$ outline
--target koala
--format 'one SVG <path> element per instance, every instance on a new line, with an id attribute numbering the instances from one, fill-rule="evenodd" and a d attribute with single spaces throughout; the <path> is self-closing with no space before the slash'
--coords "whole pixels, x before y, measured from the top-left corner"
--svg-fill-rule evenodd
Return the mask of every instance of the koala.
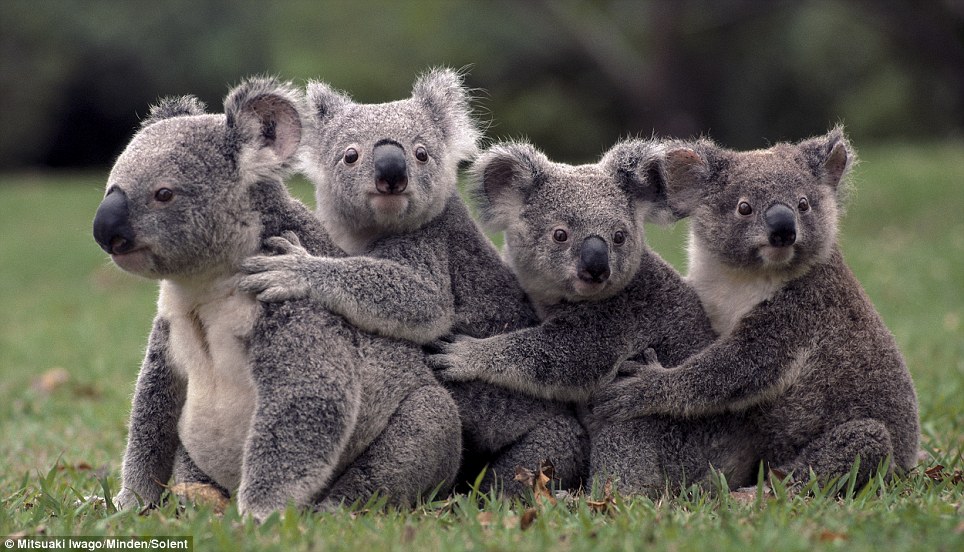
<path id="1" fill-rule="evenodd" d="M 671 207 L 691 217 L 688 281 L 695 289 L 721 338 L 686 361 L 665 370 L 657 361 L 628 367 L 635 375 L 615 382 L 597 395 L 593 413 L 613 421 L 649 415 L 691 417 L 720 412 L 742 412 L 748 416 L 761 459 L 771 466 L 802 479 L 813 471 L 825 482 L 849 473 L 859 458 L 858 482 L 865 483 L 888 458 L 890 469 L 907 470 L 915 465 L 920 431 L 916 396 L 912 380 L 894 339 L 845 262 L 837 242 L 839 214 L 855 152 L 839 126 L 827 134 L 794 144 L 782 143 L 765 150 L 742 152 L 728 151 L 707 140 L 667 145 L 667 193 Z"/>
<path id="2" fill-rule="evenodd" d="M 307 297 L 368 331 L 425 345 L 450 332 L 483 338 L 538 323 L 537 317 L 523 290 L 496 250 L 471 217 L 456 188 L 459 162 L 476 155 L 479 132 L 471 113 L 469 95 L 458 72 L 438 68 L 416 79 L 411 98 L 382 104 L 357 104 L 349 96 L 317 81 L 306 87 L 312 123 L 307 135 L 302 168 L 316 186 L 318 216 L 336 244 L 351 256 L 340 258 L 314 256 L 294 248 L 289 255 L 253 257 L 242 266 L 250 274 L 241 281 L 241 287 L 267 302 Z M 557 401 L 538 400 L 500 388 L 478 383 L 453 383 L 447 386 L 459 408 L 466 446 L 464 477 L 474 479 L 473 468 L 489 464 L 481 490 L 497 487 L 509 494 L 521 494 L 525 489 L 511 478 L 519 465 L 535 469 L 546 457 L 553 461 L 561 486 L 578 486 L 586 468 L 586 435 L 571 406 Z"/>
<path id="3" fill-rule="evenodd" d="M 301 143 L 303 97 L 286 84 L 265 78 L 252 78 L 233 89 L 224 101 L 224 114 L 205 114 L 203 105 L 193 97 L 167 99 L 155 106 L 113 167 L 92 227 L 95 239 L 121 270 L 160 281 L 158 308 L 134 394 L 128 441 L 122 468 L 122 489 L 116 499 L 119 507 L 157 504 L 173 471 L 175 481 L 206 483 L 237 497 L 239 510 L 259 520 L 291 503 L 301 507 L 331 508 L 382 493 L 402 505 L 455 479 L 462 436 L 455 403 L 426 366 L 421 349 L 414 344 L 365 333 L 308 299 L 265 304 L 238 289 L 241 262 L 249 256 L 276 251 L 273 242 L 301 247 L 319 256 L 343 256 L 311 212 L 288 194 L 282 180 Z"/>
<path id="4" fill-rule="evenodd" d="M 651 349 L 666 362 L 676 365 L 712 342 L 716 336 L 694 290 L 685 284 L 680 275 L 645 244 L 644 220 L 667 222 L 674 218 L 666 198 L 659 143 L 651 140 L 627 140 L 612 147 L 598 163 L 575 166 L 553 162 L 530 144 L 517 142 L 495 145 L 476 160 L 471 171 L 483 222 L 490 230 L 505 232 L 505 258 L 543 316 L 540 325 L 481 339 L 467 336 L 452 337 L 429 361 L 441 379 L 448 381 L 482 381 L 534 396 L 586 404 L 597 389 L 617 377 L 620 364 Z M 717 416 L 695 421 L 651 416 L 610 424 L 590 418 L 591 476 L 616 477 L 621 492 L 655 494 L 667 485 L 707 476 L 711 464 L 737 478 L 748 477 L 753 458 L 745 452 L 740 416 Z"/>

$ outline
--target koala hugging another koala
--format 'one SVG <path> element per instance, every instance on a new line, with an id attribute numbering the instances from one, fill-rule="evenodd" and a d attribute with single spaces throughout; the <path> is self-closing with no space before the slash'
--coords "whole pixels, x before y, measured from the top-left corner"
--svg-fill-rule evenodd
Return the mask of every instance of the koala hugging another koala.
<path id="1" fill-rule="evenodd" d="M 225 114 L 207 114 L 192 96 L 166 100 L 154 107 L 111 171 L 105 196 L 94 219 L 94 238 L 122 270 L 160 281 L 158 308 L 134 394 L 118 507 L 157 504 L 172 473 L 176 482 L 206 483 L 237 497 L 239 510 L 260 519 L 288 505 L 326 508 L 383 493 L 396 503 L 408 503 L 455 480 L 462 434 L 455 403 L 430 373 L 420 347 L 404 341 L 367 334 L 307 299 L 264 304 L 238 289 L 241 261 L 254 254 L 270 254 L 292 243 L 324 258 L 343 256 L 314 216 L 286 192 L 282 179 L 300 145 L 304 131 L 302 97 L 285 84 L 258 78 L 243 82 L 225 98 Z"/>
<path id="2" fill-rule="evenodd" d="M 629 140 L 613 146 L 596 164 L 574 166 L 551 161 L 542 153 L 527 143 L 507 143 L 494 146 L 476 160 L 472 172 L 482 220 L 493 231 L 504 231 L 506 259 L 543 316 L 540 325 L 482 339 L 470 336 L 453 336 L 429 360 L 443 381 L 483 381 L 527 394 L 585 405 L 597 388 L 615 378 L 621 361 L 640 357 L 649 347 L 668 363 L 679 363 L 711 343 L 716 336 L 695 292 L 686 285 L 676 271 L 645 245 L 644 220 L 664 222 L 674 219 L 666 199 L 660 144 L 650 140 Z M 741 416 L 727 414 L 693 420 L 647 417 L 610 423 L 587 416 L 591 445 L 590 476 L 615 478 L 620 492 L 656 494 L 667 486 L 705 478 L 712 464 L 732 478 L 746 475 L 731 473 L 736 469 L 747 470 L 753 463 L 747 456 Z"/>
<path id="3" fill-rule="evenodd" d="M 707 140 L 666 145 L 667 195 L 672 209 L 691 217 L 688 282 L 696 289 L 720 339 L 681 364 L 670 358 L 668 364 L 627 362 L 628 377 L 619 379 L 600 391 L 595 400 L 594 415 L 613 421 L 655 415 L 687 418 L 722 412 L 743 412 L 752 427 L 757 457 L 768 465 L 805 480 L 813 470 L 824 481 L 848 475 L 858 458 L 857 482 L 863 485 L 882 464 L 904 472 L 915 465 L 920 433 L 916 395 L 910 375 L 894 339 L 847 265 L 837 244 L 839 208 L 855 153 L 839 127 L 825 135 L 793 144 L 781 143 L 767 150 L 736 152 L 721 148 Z"/>
<path id="4" fill-rule="evenodd" d="M 511 272 L 472 218 L 456 189 L 458 164 L 476 154 L 479 133 L 471 113 L 470 98 L 458 73 L 445 69 L 430 71 L 416 80 L 411 98 L 380 104 L 360 104 L 322 82 L 309 83 L 307 93 L 311 120 L 302 157 L 303 168 L 315 185 L 319 217 L 336 244 L 352 256 L 341 258 L 320 257 L 290 243 L 286 255 L 253 257 L 243 265 L 249 274 L 240 285 L 266 302 L 305 297 L 341 315 L 362 329 L 424 345 L 450 332 L 482 338 L 536 324 L 537 315 Z M 577 487 L 586 471 L 586 434 L 570 405 L 480 383 L 452 383 L 447 386 L 458 406 L 465 436 L 465 478 L 475 479 L 474 469 L 489 465 L 482 490 L 498 485 L 513 495 L 525 489 L 512 479 L 518 466 L 536 469 L 544 458 L 551 459 L 563 487 Z"/>

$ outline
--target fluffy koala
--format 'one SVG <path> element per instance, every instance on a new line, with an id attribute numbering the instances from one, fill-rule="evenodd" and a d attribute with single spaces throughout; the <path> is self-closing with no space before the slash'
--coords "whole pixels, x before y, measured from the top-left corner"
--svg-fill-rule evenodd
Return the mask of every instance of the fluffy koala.
<path id="1" fill-rule="evenodd" d="M 288 247 L 294 240 L 317 255 L 340 255 L 313 214 L 288 195 L 281 178 L 302 141 L 301 95 L 270 79 L 250 79 L 227 95 L 224 114 L 205 114 L 199 101 L 190 97 L 167 100 L 156 106 L 112 168 L 105 197 L 94 218 L 94 238 L 122 270 L 160 281 L 158 309 L 134 395 L 118 505 L 157 504 L 173 470 L 176 481 L 209 483 L 237 496 L 240 511 L 260 518 L 287 505 L 330 507 L 381 492 L 404 504 L 454 478 L 462 438 L 455 404 L 426 367 L 419 347 L 364 333 L 307 299 L 266 305 L 237 289 L 240 263 L 250 255 L 271 252 L 272 241 Z"/>
<path id="2" fill-rule="evenodd" d="M 694 291 L 685 285 L 678 273 L 645 245 L 643 220 L 665 221 L 673 217 L 667 205 L 657 142 L 633 139 L 615 145 L 597 164 L 574 166 L 552 162 L 528 143 L 510 143 L 494 146 L 474 163 L 473 173 L 483 221 L 493 230 L 505 233 L 505 255 L 522 285 L 544 315 L 540 325 L 481 339 L 460 336 L 443 345 L 429 361 L 443 380 L 480 380 L 536 396 L 585 403 L 599 386 L 614 379 L 621 362 L 651 348 L 668 363 L 677 364 L 709 344 L 716 337 Z M 719 416 L 693 421 L 654 417 L 607 424 L 591 419 L 591 475 L 618 477 L 621 491 L 654 493 L 671 484 L 703 478 L 712 464 L 732 477 L 743 477 L 753 465 L 742 444 L 738 416 Z"/>
<path id="3" fill-rule="evenodd" d="M 917 401 L 912 380 L 894 340 L 843 259 L 837 243 L 838 208 L 855 154 L 839 126 L 826 135 L 794 144 L 781 143 L 769 149 L 742 153 L 725 150 L 706 140 L 673 145 L 667 153 L 668 195 L 674 208 L 692 216 L 689 278 L 722 338 L 681 365 L 666 370 L 654 363 L 629 367 L 637 373 L 600 393 L 594 412 L 614 420 L 653 414 L 693 416 L 725 411 L 744 411 L 751 419 L 761 458 L 769 465 L 805 478 L 811 469 L 825 480 L 847 474 L 860 457 L 859 479 L 862 483 L 890 456 L 893 466 L 905 471 L 915 465 L 919 436 Z"/>
<path id="4" fill-rule="evenodd" d="M 314 123 L 307 137 L 303 165 L 317 188 L 318 215 L 338 245 L 354 256 L 336 259 L 311 256 L 294 249 L 290 255 L 257 257 L 243 266 L 250 274 L 241 285 L 266 302 L 305 296 L 342 315 L 361 328 L 425 345 L 449 332 L 485 337 L 536 323 L 538 319 L 521 288 L 492 245 L 473 220 L 456 190 L 458 163 L 474 155 L 479 134 L 471 114 L 469 96 L 457 72 L 436 69 L 417 79 L 410 99 L 380 104 L 359 104 L 323 83 L 309 83 L 307 94 Z M 569 406 L 546 400 L 535 400 L 484 384 L 450 384 L 449 388 L 459 407 L 466 443 L 466 465 L 490 464 L 484 488 L 499 481 L 509 493 L 519 493 L 523 487 L 511 480 L 517 466 L 535 467 L 548 456 L 565 486 L 577 485 L 585 469 L 585 433 Z"/>

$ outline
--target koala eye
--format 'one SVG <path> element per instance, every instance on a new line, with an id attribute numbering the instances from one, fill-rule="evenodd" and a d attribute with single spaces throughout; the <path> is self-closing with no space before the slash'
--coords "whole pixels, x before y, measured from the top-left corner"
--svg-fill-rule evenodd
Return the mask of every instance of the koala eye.
<path id="1" fill-rule="evenodd" d="M 738 209 L 737 210 L 740 215 L 744 216 L 748 216 L 753 213 L 753 208 L 749 203 L 745 201 L 741 201 L 738 205 Z"/>
<path id="2" fill-rule="evenodd" d="M 359 155 L 356 149 L 351 147 L 346 149 L 344 156 L 344 160 L 346 164 L 353 164 L 359 159 Z"/>
<path id="3" fill-rule="evenodd" d="M 801 212 L 806 212 L 810 210 L 810 205 L 806 197 L 802 197 L 799 201 L 798 206 L 798 210 Z"/>
<path id="4" fill-rule="evenodd" d="M 621 231 L 616 231 L 613 236 L 613 243 L 616 245 L 622 245 L 626 239 L 625 232 Z"/>
<path id="5" fill-rule="evenodd" d="M 170 188 L 162 187 L 154 192 L 154 199 L 159 202 L 164 203 L 169 202 L 173 199 L 174 193 Z"/>
<path id="6" fill-rule="evenodd" d="M 560 228 L 556 228 L 553 233 L 553 238 L 555 242 L 563 243 L 568 240 L 568 234 L 565 229 Z"/>
<path id="7" fill-rule="evenodd" d="M 415 156 L 418 161 L 422 162 L 426 162 L 428 159 L 428 152 L 424 146 L 418 146 L 415 150 Z"/>

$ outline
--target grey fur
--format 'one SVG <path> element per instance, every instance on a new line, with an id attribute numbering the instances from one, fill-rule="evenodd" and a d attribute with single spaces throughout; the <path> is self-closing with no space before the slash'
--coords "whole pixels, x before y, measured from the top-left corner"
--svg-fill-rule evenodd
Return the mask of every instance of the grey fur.
<path id="1" fill-rule="evenodd" d="M 356 256 L 340 259 L 315 258 L 304 254 L 250 259 L 243 268 L 251 273 L 241 285 L 266 301 L 308 296 L 367 330 L 424 344 L 452 332 L 481 338 L 533 324 L 538 320 L 518 283 L 469 214 L 456 189 L 458 163 L 474 155 L 479 134 L 471 114 L 470 99 L 457 72 L 436 69 L 417 79 L 410 99 L 380 104 L 358 104 L 323 83 L 309 83 L 308 96 L 314 118 L 303 157 L 304 169 L 316 186 L 319 207 L 318 216 L 339 245 Z M 564 486 L 576 486 L 585 472 L 585 433 L 569 406 L 546 400 L 535 400 L 483 384 L 453 384 L 448 387 L 459 406 L 465 435 L 467 471 L 488 461 L 490 467 L 484 488 L 501 482 L 509 493 L 520 493 L 523 487 L 510 480 L 517 466 L 536 467 L 545 457 L 551 457 Z M 380 143 L 397 144 L 405 153 L 408 187 L 404 197 L 376 196 L 376 171 L 373 153 Z M 428 161 L 419 161 L 414 154 L 421 145 L 427 149 Z M 350 163 L 344 156 L 349 147 L 359 156 Z"/>
<path id="2" fill-rule="evenodd" d="M 598 387 L 617 377 L 618 364 L 651 348 L 669 363 L 679 363 L 713 341 L 715 336 L 695 294 L 674 270 L 645 245 L 643 222 L 647 219 L 666 221 L 673 217 L 666 198 L 658 145 L 655 141 L 631 140 L 617 144 L 595 164 L 575 166 L 552 162 L 528 143 L 508 143 L 494 146 L 475 162 L 473 172 L 483 220 L 493 231 L 505 231 L 505 254 L 527 292 L 544 314 L 541 325 L 482 339 L 458 336 L 440 348 L 442 352 L 429 360 L 443 379 L 460 381 L 477 379 L 531 395 L 585 404 Z M 705 478 L 711 465 L 738 479 L 747 479 L 753 458 L 745 458 L 742 420 L 736 416 L 717 416 L 696 420 L 649 417 L 611 423 L 588 416 L 591 433 L 591 475 L 617 478 L 621 491 L 655 494 L 665 487 Z M 578 276 L 582 244 L 600 237 L 607 245 L 611 275 L 601 284 L 590 286 Z M 560 229 L 567 234 L 564 242 L 555 240 Z M 622 232 L 625 239 L 620 245 L 615 233 Z"/>
<path id="3" fill-rule="evenodd" d="M 892 466 L 904 471 L 915 465 L 919 438 L 917 401 L 911 377 L 894 340 L 843 259 L 837 243 L 838 207 L 855 154 L 839 127 L 825 135 L 794 144 L 781 143 L 769 149 L 742 153 L 721 149 L 708 140 L 672 144 L 667 154 L 669 199 L 678 211 L 692 215 L 689 277 L 721 337 L 719 341 L 681 365 L 667 370 L 656 364 L 629 366 L 638 373 L 613 385 L 598 396 L 594 413 L 615 420 L 654 414 L 693 416 L 726 411 L 743 412 L 750 418 L 762 459 L 772 466 L 805 478 L 811 468 L 825 480 L 847 474 L 860 456 L 859 482 L 866 482 L 879 464 L 892 457 Z M 795 221 L 796 243 L 778 248 L 771 245 L 765 214 L 778 202 Z M 749 203 L 749 212 L 737 212 L 741 201 Z"/>
<path id="4" fill-rule="evenodd" d="M 297 150 L 302 136 L 301 96 L 289 86 L 264 77 L 239 84 L 225 99 L 225 115 L 200 114 L 192 98 L 169 100 L 156 109 L 116 162 L 108 181 L 108 193 L 95 219 L 95 236 L 122 269 L 160 281 L 159 308 L 134 396 L 118 507 L 157 504 L 173 470 L 177 482 L 204 482 L 237 495 L 240 511 L 260 519 L 286 505 L 329 507 L 345 501 L 365 500 L 377 491 L 404 505 L 454 479 L 462 440 L 456 406 L 425 365 L 422 350 L 411 344 L 364 333 L 306 299 L 264 305 L 236 289 L 241 261 L 253 254 L 284 253 L 295 247 L 323 256 L 342 255 L 314 216 L 288 194 L 281 180 Z"/>

